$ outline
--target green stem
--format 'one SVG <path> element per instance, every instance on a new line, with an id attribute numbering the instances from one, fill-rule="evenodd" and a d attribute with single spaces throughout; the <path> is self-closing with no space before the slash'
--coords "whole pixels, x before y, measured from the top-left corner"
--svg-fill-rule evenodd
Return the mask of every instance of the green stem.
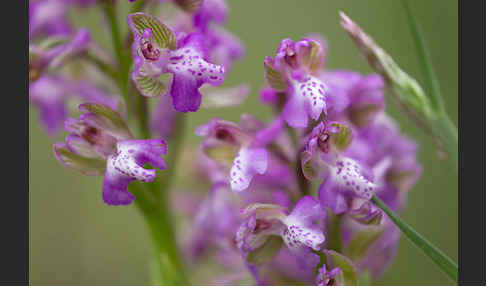
<path id="1" fill-rule="evenodd" d="M 425 80 L 426 88 L 428 96 L 431 102 L 433 109 L 439 112 L 443 112 L 444 108 L 443 100 L 440 91 L 439 84 L 434 72 L 429 53 L 422 35 L 416 20 L 412 13 L 407 0 L 402 0 L 402 4 L 405 9 L 409 25 L 414 42 L 415 47 L 419 60 L 421 70 Z"/>
<path id="2" fill-rule="evenodd" d="M 177 277 L 177 285 L 189 285 L 188 276 L 184 273 L 185 271 L 176 241 L 170 201 L 170 190 L 174 179 L 176 175 L 175 172 L 178 164 L 178 160 L 183 143 L 185 115 L 179 112 L 177 115 L 172 138 L 169 143 L 166 161 L 168 168 L 159 174 L 154 182 L 148 185 L 151 189 L 152 193 L 158 198 L 157 214 L 148 218 L 149 225 L 153 235 L 153 239 L 157 246 L 160 254 L 158 258 L 165 257 L 165 260 L 160 261 L 162 267 L 166 266 L 177 271 L 175 277 Z M 169 271 L 165 268 L 162 274 Z"/>
<path id="3" fill-rule="evenodd" d="M 328 213 L 330 218 L 329 231 L 329 236 L 328 249 L 333 250 L 337 252 L 342 252 L 342 248 L 341 227 L 341 222 L 342 214 L 337 215 L 329 211 Z"/>
<path id="4" fill-rule="evenodd" d="M 423 237 L 411 227 L 402 220 L 402 219 L 386 206 L 384 202 L 380 200 L 377 196 L 373 195 L 372 200 L 378 206 L 385 212 L 394 223 L 405 235 L 405 236 L 424 252 L 431 260 L 435 262 L 438 267 L 443 271 L 452 279 L 457 282 L 458 274 L 458 267 L 456 263 L 452 261 L 452 259 L 447 256 L 439 249 Z"/>
<path id="5" fill-rule="evenodd" d="M 109 64 L 105 62 L 101 59 L 93 54 L 88 52 L 83 55 L 84 58 L 95 66 L 101 71 L 107 75 L 111 78 L 116 82 L 119 81 L 119 75 L 115 68 L 113 67 Z"/>
<path id="6" fill-rule="evenodd" d="M 179 155 L 182 148 L 184 137 L 185 122 L 186 116 L 182 113 L 177 113 L 174 124 L 170 142 L 169 142 L 167 159 L 166 161 L 167 165 L 172 167 L 165 170 L 161 176 L 160 185 L 161 190 L 169 190 L 175 177 L 175 171 L 177 167 Z"/>
<path id="7" fill-rule="evenodd" d="M 103 1 L 103 9 L 108 21 L 110 27 L 111 35 L 115 51 L 116 56 L 119 63 L 120 70 L 118 74 L 119 87 L 121 92 L 124 99 L 127 110 L 127 115 L 129 120 L 133 114 L 131 109 L 132 107 L 129 95 L 128 85 L 129 65 L 129 58 L 126 56 L 123 44 L 117 17 L 115 9 L 115 5 L 109 1 Z"/>
<path id="8" fill-rule="evenodd" d="M 182 144 L 181 140 L 183 132 L 181 126 L 183 118 L 179 118 L 177 126 L 173 127 L 176 135 L 172 143 L 175 149 L 169 151 L 167 163 L 169 167 L 166 172 L 162 172 L 152 184 L 145 184 L 142 188 L 135 183 L 131 189 L 136 195 L 136 206 L 140 209 L 146 220 L 150 230 L 151 236 L 155 246 L 156 254 L 156 259 L 159 265 L 160 277 L 164 278 L 165 285 L 189 285 L 177 246 L 170 208 L 169 195 L 169 191 L 172 180 L 174 176 L 175 162 L 178 157 L 179 149 Z M 146 99 L 138 94 L 130 97 L 129 88 L 129 74 L 130 58 L 126 56 L 117 19 L 114 5 L 109 1 L 105 1 L 103 7 L 109 23 L 116 55 L 119 62 L 120 68 L 118 75 L 120 89 L 126 104 L 128 116 L 137 119 L 138 135 L 143 138 L 147 138 L 151 135 L 148 129 L 148 111 Z M 150 199 L 151 194 L 156 200 Z M 151 192 L 146 192 L 147 188 Z"/>
<path id="9" fill-rule="evenodd" d="M 323 253 L 319 251 L 313 250 L 312 248 L 312 252 L 317 255 L 319 256 L 320 260 L 318 264 L 316 265 L 315 269 L 315 273 L 318 274 L 319 270 L 322 266 L 322 265 L 326 264 L 327 260 L 326 255 Z"/>
<path id="10" fill-rule="evenodd" d="M 131 91 L 130 96 L 133 102 L 133 110 L 135 114 L 135 118 L 137 118 L 137 122 L 138 128 L 136 134 L 138 135 L 137 137 L 146 139 L 150 138 L 149 119 L 149 111 L 147 98 L 141 95 L 136 88 L 134 84 L 130 81 L 129 86 Z"/>

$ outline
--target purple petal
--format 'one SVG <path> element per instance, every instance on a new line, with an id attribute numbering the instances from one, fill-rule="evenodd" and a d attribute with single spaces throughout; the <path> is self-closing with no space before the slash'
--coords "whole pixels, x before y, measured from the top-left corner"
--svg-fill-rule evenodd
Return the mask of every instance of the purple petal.
<path id="1" fill-rule="evenodd" d="M 305 106 L 305 102 L 294 93 L 288 100 L 285 105 L 283 111 L 282 115 L 285 120 L 289 126 L 296 128 L 305 128 L 308 123 L 308 117 Z"/>
<path id="2" fill-rule="evenodd" d="M 194 16 L 194 24 L 200 29 L 204 31 L 209 27 L 209 22 L 213 21 L 220 24 L 225 23 L 228 11 L 228 7 L 225 0 L 204 0 L 198 12 Z"/>
<path id="3" fill-rule="evenodd" d="M 105 203 L 109 205 L 128 205 L 136 198 L 132 194 L 128 192 L 128 184 L 135 179 L 131 177 L 125 175 L 121 173 L 116 170 L 113 164 L 114 158 L 110 157 L 107 162 L 107 167 L 106 172 L 104 178 L 102 190 L 102 196 Z"/>
<path id="4" fill-rule="evenodd" d="M 179 74 L 174 74 L 171 88 L 170 92 L 173 99 L 174 108 L 180 112 L 194 112 L 198 110 L 201 103 L 201 98 L 202 96 L 198 89 L 200 85 L 198 84 L 196 79 Z"/>
<path id="5" fill-rule="evenodd" d="M 44 76 L 29 85 L 29 96 L 30 100 L 39 110 L 40 119 L 50 136 L 54 135 L 60 128 L 67 115 L 65 104 L 65 91 L 61 82 L 56 78 L 48 76 Z"/>

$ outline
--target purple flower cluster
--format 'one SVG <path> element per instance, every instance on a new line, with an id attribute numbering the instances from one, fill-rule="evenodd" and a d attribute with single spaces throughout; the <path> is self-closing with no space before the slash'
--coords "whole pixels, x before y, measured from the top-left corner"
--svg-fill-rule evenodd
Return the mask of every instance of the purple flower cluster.
<path id="1" fill-rule="evenodd" d="M 396 253 L 400 232 L 371 199 L 376 196 L 397 213 L 404 209 L 408 193 L 421 175 L 421 168 L 416 158 L 417 145 L 399 132 L 398 125 L 385 113 L 384 80 L 376 74 L 365 75 L 352 71 L 326 69 L 327 49 L 325 40 L 317 35 L 310 35 L 296 42 L 283 38 L 274 56 L 264 58 L 265 84 L 260 93 L 261 102 L 270 106 L 275 117 L 267 124 L 248 114 L 242 114 L 239 124 L 215 117 L 194 131 L 202 140 L 195 159 L 196 177 L 208 193 L 195 200 L 178 193 L 180 205 L 190 205 L 188 212 L 193 216 L 183 247 L 187 259 L 195 263 L 206 254 L 213 253 L 226 270 L 225 274 L 211 281 L 219 285 L 232 285 L 242 279 L 254 279 L 258 285 L 281 285 L 281 280 L 289 279 L 319 286 L 346 285 L 369 273 L 375 280 L 388 268 Z M 68 133 L 64 141 L 54 144 L 54 154 L 61 163 L 86 175 L 103 177 L 102 198 L 107 205 L 128 205 L 135 199 L 135 193 L 129 191 L 130 181 L 151 182 L 157 178 L 156 169 L 175 168 L 161 158 L 166 152 L 165 139 L 169 140 L 177 127 L 177 117 L 206 108 L 234 106 L 243 103 L 250 89 L 246 84 L 227 88 L 215 88 L 222 84 L 234 61 L 243 58 L 244 48 L 238 38 L 223 28 L 229 10 L 225 0 L 187 0 L 159 1 L 176 8 L 174 13 L 157 17 L 141 12 L 129 14 L 126 23 L 130 31 L 126 43 L 130 42 L 132 67 L 126 69 L 126 82 L 123 82 L 122 62 L 113 64 L 112 56 L 92 42 L 89 32 L 84 29 L 75 30 L 66 18 L 71 5 L 88 6 L 96 1 L 37 0 L 30 3 L 29 87 L 31 103 L 38 109 L 41 121 L 50 135 L 55 135 L 62 125 Z M 139 95 L 159 98 L 146 129 L 160 137 L 150 139 L 135 136 L 126 117 L 146 115 L 129 112 L 136 99 L 146 100 Z M 87 59 L 114 71 L 116 84 L 128 93 L 123 103 L 114 97 L 106 80 L 94 80 L 90 69 L 84 65 Z"/>
<path id="2" fill-rule="evenodd" d="M 353 71 L 323 69 L 327 49 L 322 38 L 310 36 L 297 42 L 287 39 L 282 41 L 274 58 L 266 57 L 265 62 L 266 86 L 262 89 L 260 97 L 263 103 L 271 105 L 276 115 L 273 122 L 267 125 L 244 113 L 239 124 L 216 118 L 196 129 L 196 134 L 203 137 L 200 155 L 201 180 L 209 182 L 213 186 L 210 195 L 201 203 L 192 228 L 192 237 L 187 243 L 191 258 L 200 257 L 207 251 L 228 252 L 227 244 L 232 245 L 233 259 L 240 260 L 246 273 L 265 285 L 279 285 L 271 273 L 318 285 L 343 285 L 350 268 L 356 277 L 369 273 L 376 280 L 388 267 L 396 252 L 400 232 L 371 200 L 375 194 L 395 211 L 403 210 L 407 195 L 421 174 L 421 168 L 416 159 L 416 144 L 401 134 L 396 124 L 384 111 L 383 80 L 377 75 L 362 75 Z M 321 256 L 327 256 L 328 263 L 324 264 L 314 276 Z M 313 182 L 320 184 L 314 195 L 312 187 Z M 240 267 L 233 270 L 243 278 Z M 362 237 L 371 238 L 363 244 Z M 347 260 L 348 266 L 339 263 Z M 286 132 L 285 125 L 293 131 Z M 337 249 L 335 240 L 340 240 Z M 222 260 L 223 266 L 229 262 Z"/>

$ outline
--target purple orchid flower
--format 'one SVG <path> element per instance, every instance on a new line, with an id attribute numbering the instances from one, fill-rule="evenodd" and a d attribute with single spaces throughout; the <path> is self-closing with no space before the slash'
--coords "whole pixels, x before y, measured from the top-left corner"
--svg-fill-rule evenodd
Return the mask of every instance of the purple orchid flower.
<path id="1" fill-rule="evenodd" d="M 74 104 L 78 105 L 82 102 L 90 102 L 104 104 L 109 106 L 114 109 L 118 108 L 119 102 L 116 98 L 105 93 L 105 92 L 85 81 L 78 81 L 69 79 L 64 77 L 46 75 L 33 82 L 29 86 L 29 98 L 32 103 L 39 111 L 40 119 L 49 135 L 53 135 L 57 133 L 62 124 L 67 117 L 68 111 L 67 107 Z"/>
<path id="2" fill-rule="evenodd" d="M 373 121 L 375 116 L 383 111 L 385 107 L 384 92 L 383 94 L 384 83 L 383 79 L 378 75 L 374 74 L 363 76 L 356 72 L 341 70 L 334 71 L 325 71 L 320 75 L 320 79 L 326 83 L 328 87 L 328 97 L 329 107 L 327 120 L 343 120 L 343 116 L 359 128 L 369 124 Z"/>
<path id="3" fill-rule="evenodd" d="M 306 196 L 299 200 L 291 213 L 287 215 L 284 208 L 278 205 L 266 204 L 253 204 L 248 206 L 243 212 L 245 219 L 238 229 L 236 236 L 237 247 L 245 254 L 252 252 L 261 247 L 266 243 L 270 236 L 280 236 L 290 251 L 297 256 L 310 254 L 310 250 L 320 250 L 325 239 L 322 227 L 313 223 L 317 221 L 323 222 L 325 217 L 325 213 L 317 200 L 309 196 Z"/>
<path id="4" fill-rule="evenodd" d="M 135 68 L 131 75 L 132 79 L 141 93 L 146 96 L 158 96 L 164 93 L 160 83 L 155 83 L 160 75 L 167 73 L 172 74 L 172 83 L 169 92 L 173 100 L 174 108 L 181 112 L 197 111 L 201 103 L 201 94 L 198 89 L 205 83 L 213 85 L 220 85 L 224 79 L 224 68 L 210 63 L 206 61 L 207 53 L 203 35 L 199 33 L 193 33 L 186 35 L 180 35 L 176 45 L 171 31 L 156 19 L 143 13 L 135 13 L 128 16 L 128 22 L 134 36 L 133 53 Z M 141 30 L 141 20 L 149 21 L 155 27 L 146 27 Z M 169 39 L 164 47 L 161 38 L 162 36 Z"/>
<path id="5" fill-rule="evenodd" d="M 234 195 L 229 189 L 229 185 L 225 182 L 219 182 L 213 184 L 208 196 L 201 204 L 195 216 L 189 248 L 191 249 L 191 258 L 199 257 L 211 244 L 217 243 L 220 239 L 230 239 L 236 231 L 237 226 L 240 222 L 238 213 L 238 209 Z"/>
<path id="6" fill-rule="evenodd" d="M 262 129 L 255 133 L 253 133 L 234 123 L 222 120 L 214 117 L 210 122 L 201 126 L 196 129 L 196 135 L 205 137 L 205 141 L 203 147 L 206 153 L 213 157 L 219 152 L 225 152 L 225 158 L 219 157 L 220 162 L 227 165 L 231 165 L 230 174 L 230 182 L 232 191 L 242 191 L 248 188 L 253 178 L 257 173 L 261 175 L 266 172 L 268 165 L 268 153 L 265 146 L 275 139 L 281 132 L 283 127 L 282 120 L 278 118 L 267 128 Z"/>
<path id="7" fill-rule="evenodd" d="M 308 179 L 323 178 L 323 181 L 319 188 L 319 198 L 323 206 L 329 207 L 334 213 L 339 214 L 350 211 L 358 217 L 366 221 L 373 221 L 372 218 L 381 218 L 381 213 L 367 204 L 376 188 L 376 184 L 372 182 L 373 175 L 373 171 L 361 163 L 349 157 L 343 155 L 336 144 L 343 144 L 343 137 L 350 137 L 350 134 L 344 135 L 346 128 L 340 124 L 332 122 L 326 124 L 321 121 L 313 130 L 306 140 L 307 144 L 301 156 L 302 160 L 302 167 L 304 174 Z M 347 143 L 343 145 L 349 145 L 349 141 Z"/>
<path id="8" fill-rule="evenodd" d="M 226 20 L 229 8 L 225 0 L 203 0 L 202 4 L 198 10 L 193 17 L 193 20 L 195 24 L 201 31 L 205 31 L 209 27 L 211 22 L 214 22 L 219 24 L 223 24 Z"/>
<path id="9" fill-rule="evenodd" d="M 29 45 L 29 80 L 32 82 L 39 78 L 47 68 L 58 69 L 71 58 L 72 58 L 86 51 L 91 41 L 91 36 L 88 30 L 82 28 L 71 38 L 67 37 L 62 39 L 48 39 L 47 43 L 43 43 L 43 45 Z"/>
<path id="10" fill-rule="evenodd" d="M 160 156 L 166 153 L 166 145 L 163 139 L 135 140 L 122 117 L 108 106 L 94 103 L 86 103 L 78 106 L 82 113 L 78 119 L 68 118 L 65 123 L 65 129 L 70 133 L 66 138 L 65 143 L 54 143 L 54 153 L 57 159 L 64 165 L 79 171 L 87 175 L 104 175 L 102 194 L 104 202 L 109 205 L 128 205 L 136 198 L 126 189 L 131 181 L 138 180 L 144 182 L 150 182 L 155 179 L 156 173 L 154 169 L 146 169 L 142 166 L 148 163 L 159 169 L 165 169 L 165 163 Z"/>
<path id="11" fill-rule="evenodd" d="M 209 43 L 210 57 L 211 61 L 216 64 L 223 65 L 226 71 L 230 70 L 234 61 L 239 60 L 243 58 L 245 53 L 245 49 L 243 44 L 240 39 L 225 29 L 221 27 L 212 27 L 205 34 Z"/>
<path id="12" fill-rule="evenodd" d="M 179 12 L 170 21 L 172 27 L 177 34 L 184 33 L 189 34 L 195 32 L 203 34 L 204 36 L 209 58 L 211 62 L 219 65 L 223 65 L 226 71 L 230 70 L 233 62 L 241 59 L 244 57 L 245 51 L 244 45 L 239 38 L 220 25 L 214 25 L 204 26 L 195 20 L 195 17 L 190 17 L 185 13 Z"/>
<path id="13" fill-rule="evenodd" d="M 307 127 L 309 116 L 314 120 L 318 120 L 322 113 L 326 114 L 327 106 L 327 85 L 319 79 L 317 73 L 322 66 L 324 56 L 323 49 L 318 42 L 308 39 L 302 39 L 298 42 L 294 42 L 289 39 L 283 39 L 279 47 L 275 59 L 268 57 L 265 60 L 266 74 L 267 80 L 271 87 L 279 91 L 285 91 L 287 95 L 287 99 L 283 111 L 283 117 L 290 126 L 297 128 Z"/>
<path id="14" fill-rule="evenodd" d="M 71 34 L 73 30 L 67 19 L 67 15 L 69 6 L 69 1 L 59 0 L 38 0 L 29 2 L 29 39 L 32 40 L 44 35 L 51 36 L 66 36 Z"/>

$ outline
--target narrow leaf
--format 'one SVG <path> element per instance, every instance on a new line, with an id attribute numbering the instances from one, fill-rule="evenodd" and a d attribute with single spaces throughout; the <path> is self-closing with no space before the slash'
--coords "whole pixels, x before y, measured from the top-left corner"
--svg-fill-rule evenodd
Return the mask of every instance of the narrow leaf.
<path id="1" fill-rule="evenodd" d="M 443 102 L 440 91 L 439 84 L 432 66 L 431 58 L 420 30 L 415 18 L 412 13 L 407 0 L 402 0 L 402 3 L 405 9 L 407 18 L 414 42 L 419 61 L 420 67 L 422 71 L 425 81 L 427 93 L 431 102 L 433 108 L 438 112 L 442 112 L 444 107 L 443 106 Z"/>
<path id="2" fill-rule="evenodd" d="M 372 200 L 378 206 L 383 210 L 400 230 L 404 233 L 407 238 L 424 252 L 431 260 L 435 262 L 438 267 L 442 270 L 452 279 L 457 282 L 458 274 L 458 265 L 454 262 L 447 256 L 438 248 L 427 240 L 420 234 L 407 224 L 397 215 L 390 209 L 377 196 L 373 195 Z"/>

